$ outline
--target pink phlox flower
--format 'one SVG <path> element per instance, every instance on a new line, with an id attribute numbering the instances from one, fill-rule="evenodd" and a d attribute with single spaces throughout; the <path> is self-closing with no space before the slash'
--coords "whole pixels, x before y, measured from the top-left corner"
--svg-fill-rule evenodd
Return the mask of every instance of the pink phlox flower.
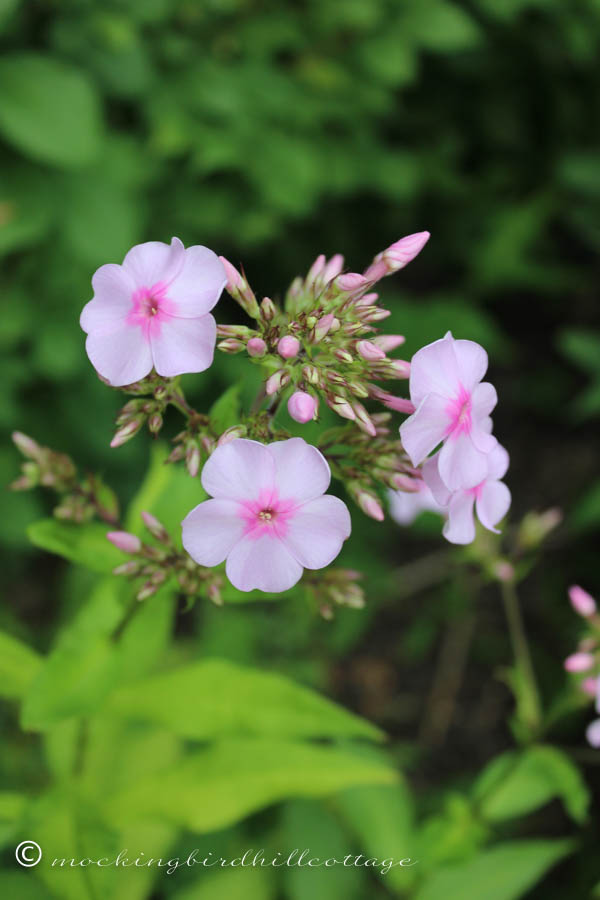
<path id="1" fill-rule="evenodd" d="M 185 247 L 178 238 L 173 238 L 170 245 L 160 242 L 148 242 L 133 247 L 126 255 L 122 265 L 110 264 L 101 266 L 92 277 L 94 296 L 83 309 L 80 320 L 81 327 L 87 333 L 86 351 L 96 370 L 114 386 L 127 385 L 143 378 L 154 368 L 160 375 L 170 376 L 203 371 L 212 364 L 216 339 L 216 323 L 210 311 L 218 301 L 227 279 L 223 264 L 212 250 L 201 246 Z"/>
<path id="2" fill-rule="evenodd" d="M 504 518 L 510 506 L 511 496 L 509 489 L 501 480 L 508 468 L 509 456 L 506 450 L 497 443 L 486 457 L 487 473 L 480 483 L 473 487 L 450 492 L 441 477 L 439 469 L 442 451 L 426 461 L 423 467 L 423 477 L 434 497 L 441 506 L 447 508 L 448 519 L 443 530 L 444 537 L 449 541 L 456 544 L 469 544 L 475 539 L 474 507 L 476 510 L 478 519 L 485 528 L 495 533 L 499 533 L 496 526 Z"/>
<path id="3" fill-rule="evenodd" d="M 400 525 L 410 525 L 422 511 L 430 511 L 445 516 L 447 510 L 438 503 L 427 484 L 422 480 L 414 479 L 416 490 L 406 491 L 388 491 L 390 516 Z"/>
<path id="4" fill-rule="evenodd" d="M 449 331 L 444 338 L 422 348 L 412 357 L 409 384 L 411 400 L 416 408 L 415 413 L 399 428 L 403 444 L 414 466 L 421 463 L 439 444 L 443 443 L 439 458 L 439 473 L 448 491 L 476 487 L 487 477 L 487 456 L 497 443 L 496 439 L 491 433 L 492 426 L 490 414 L 497 402 L 496 390 L 490 383 L 481 383 L 488 364 L 487 354 L 479 344 L 468 340 L 455 340 Z"/>
<path id="5" fill-rule="evenodd" d="M 351 529 L 350 515 L 345 504 L 335 496 L 325 495 L 331 477 L 328 463 L 320 452 L 299 437 L 266 445 L 251 440 L 237 439 L 217 448 L 204 466 L 201 477 L 203 487 L 212 498 L 197 505 L 182 522 L 183 545 L 192 558 L 202 566 L 215 566 L 226 560 L 226 574 L 233 585 L 241 591 L 257 589 L 268 592 L 281 592 L 289 589 L 299 581 L 304 568 L 319 569 L 329 565 L 338 554 Z"/>

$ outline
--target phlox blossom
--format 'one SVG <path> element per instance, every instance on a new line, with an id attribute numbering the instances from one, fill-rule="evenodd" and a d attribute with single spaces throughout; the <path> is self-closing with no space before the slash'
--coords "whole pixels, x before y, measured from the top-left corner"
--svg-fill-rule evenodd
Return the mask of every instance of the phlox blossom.
<path id="1" fill-rule="evenodd" d="M 500 480 L 506 473 L 509 463 L 508 452 L 497 443 L 487 456 L 487 473 L 477 486 L 452 492 L 448 490 L 441 477 L 440 466 L 442 451 L 426 461 L 423 467 L 423 477 L 437 502 L 443 507 L 447 508 L 448 519 L 443 530 L 444 537 L 453 544 L 469 544 L 475 539 L 474 507 L 481 524 L 488 530 L 498 533 L 497 525 L 507 513 L 511 502 L 511 495 L 507 486 Z"/>
<path id="2" fill-rule="evenodd" d="M 456 340 L 449 331 L 445 337 L 422 348 L 412 358 L 410 370 L 410 398 L 417 410 L 403 424 L 400 429 L 403 446 L 416 467 L 440 444 L 444 443 L 439 456 L 439 474 L 448 491 L 470 488 L 480 484 L 487 476 L 487 456 L 497 443 L 496 438 L 492 436 L 490 414 L 497 402 L 496 390 L 490 383 L 480 383 L 488 367 L 487 353 L 479 344 L 468 340 Z"/>
<path id="3" fill-rule="evenodd" d="M 233 585 L 241 591 L 257 589 L 268 592 L 286 591 L 298 582 L 304 569 L 321 569 L 334 560 L 351 530 L 350 516 L 346 505 L 336 497 L 324 494 L 330 483 L 330 467 L 321 452 L 298 437 L 266 445 L 248 439 L 237 439 L 216 448 L 206 463 L 201 474 L 202 486 L 212 498 L 197 505 L 182 522 L 183 545 L 192 558 L 202 566 L 215 566 L 226 560 L 226 574 Z"/>
<path id="4" fill-rule="evenodd" d="M 173 238 L 170 245 L 160 242 L 148 242 L 133 247 L 126 255 L 122 265 L 110 264 L 101 266 L 92 277 L 94 296 L 83 309 L 80 320 L 81 327 L 87 333 L 86 351 L 96 370 L 114 386 L 127 385 L 145 377 L 154 367 L 159 375 L 168 376 L 204 371 L 212 364 L 216 339 L 216 323 L 210 311 L 217 302 L 226 283 L 226 274 L 222 263 L 213 251 L 201 246 L 185 247 L 178 238 Z"/>
<path id="5" fill-rule="evenodd" d="M 429 511 L 445 515 L 446 511 L 436 500 L 427 484 L 423 480 L 415 481 L 416 491 L 389 491 L 389 509 L 391 517 L 400 525 L 410 525 L 422 511 Z"/>

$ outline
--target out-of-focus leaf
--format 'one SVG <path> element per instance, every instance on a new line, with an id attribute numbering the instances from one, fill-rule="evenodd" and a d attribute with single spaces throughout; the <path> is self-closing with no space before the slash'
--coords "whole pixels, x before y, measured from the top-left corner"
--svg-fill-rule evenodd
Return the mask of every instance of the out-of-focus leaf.
<path id="1" fill-rule="evenodd" d="M 42 661 L 36 652 L 13 636 L 0 631 L 0 696 L 8 698 L 19 698 L 24 695 L 39 669 Z"/>
<path id="2" fill-rule="evenodd" d="M 414 816 L 414 804 L 407 785 L 402 779 L 397 784 L 381 786 L 360 786 L 341 792 L 335 799 L 335 805 L 346 823 L 359 840 L 360 849 L 366 856 L 381 859 L 392 858 L 396 861 L 407 860 L 406 865 L 393 867 L 382 877 L 385 883 L 400 893 L 407 890 L 413 882 L 416 874 L 415 868 L 409 864 L 416 860 L 416 844 Z"/>
<path id="3" fill-rule="evenodd" d="M 212 427 L 217 433 L 221 433 L 232 426 L 238 424 L 240 420 L 240 401 L 241 383 L 233 385 L 227 389 L 211 407 L 209 411 L 209 415 Z"/>
<path id="4" fill-rule="evenodd" d="M 440 869 L 427 879 L 417 893 L 415 900 L 464 900 L 466 890 L 469 896 L 485 898 L 485 900 L 519 900 L 553 866 L 572 851 L 573 843 L 567 840 L 524 840 L 499 844 L 482 852 L 470 860 Z"/>
<path id="5" fill-rule="evenodd" d="M 81 565 L 97 573 L 107 574 L 128 558 L 106 538 L 106 533 L 112 529 L 108 526 L 97 522 L 79 524 L 48 518 L 31 524 L 27 529 L 27 533 L 32 543 L 36 546 L 63 557 L 76 564 Z"/>
<path id="6" fill-rule="evenodd" d="M 568 757 L 554 746 L 533 746 L 521 752 L 506 753 L 492 761 L 475 782 L 473 797 L 484 819 L 491 822 L 496 822 L 526 814 L 544 805 L 557 797 L 561 799 L 567 811 L 575 821 L 581 823 L 585 820 L 590 800 L 589 792 L 578 770 Z"/>
<path id="7" fill-rule="evenodd" d="M 54 58 L 28 53 L 7 55 L 0 61 L 0 132 L 26 154 L 45 162 L 66 167 L 77 166 L 90 162 L 99 151 L 101 139 L 101 118 L 98 97 L 86 76 L 78 70 Z"/>
<path id="8" fill-rule="evenodd" d="M 600 481 L 595 481 L 586 491 L 585 495 L 579 499 L 571 516 L 571 526 L 578 532 L 582 532 L 596 527 L 600 522 Z"/>
<path id="9" fill-rule="evenodd" d="M 239 897 L 245 900 L 274 900 L 278 896 L 277 885 L 274 874 L 268 868 L 253 867 L 213 870 L 201 875 L 193 884 L 175 891 L 171 896 L 171 900 L 232 900 Z"/>
<path id="10" fill-rule="evenodd" d="M 396 772 L 387 765 L 362 759 L 347 750 L 274 739 L 237 738 L 215 742 L 202 751 L 196 752 L 174 768 L 149 778 L 142 778 L 128 789 L 107 800 L 104 810 L 108 821 L 121 824 L 158 816 L 193 831 L 206 832 L 225 827 L 264 807 L 288 797 L 311 796 L 325 796 L 356 784 L 386 784 L 395 782 Z"/>
<path id="11" fill-rule="evenodd" d="M 361 737 L 380 741 L 384 736 L 378 728 L 307 688 L 296 684 L 284 676 L 245 667 L 223 660 L 211 659 L 198 662 L 120 689 L 111 698 L 107 711 L 134 721 L 155 722 L 184 737 L 202 739 L 238 734 L 271 735 L 285 737 Z"/>

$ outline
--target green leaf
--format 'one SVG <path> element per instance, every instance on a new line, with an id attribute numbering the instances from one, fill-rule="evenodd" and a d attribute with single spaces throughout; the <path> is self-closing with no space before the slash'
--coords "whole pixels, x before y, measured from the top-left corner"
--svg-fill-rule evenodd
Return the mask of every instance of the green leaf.
<path id="1" fill-rule="evenodd" d="M 329 795 L 353 785 L 393 783 L 398 775 L 389 766 L 364 760 L 348 751 L 336 748 L 269 739 L 240 738 L 215 742 L 204 750 L 193 754 L 175 767 L 150 778 L 142 778 L 125 791 L 107 800 L 105 808 L 107 819 L 115 823 L 133 822 L 151 817 L 160 817 L 194 831 L 206 832 L 225 827 L 264 807 L 288 797 Z"/>
<path id="2" fill-rule="evenodd" d="M 106 712 L 135 721 L 155 722 L 184 737 L 202 740 L 235 734 L 247 734 L 304 737 L 362 737 L 372 740 L 381 740 L 385 736 L 377 727 L 307 688 L 296 684 L 284 676 L 273 672 L 265 672 L 218 659 L 207 659 L 120 689 L 112 696 Z"/>
<path id="3" fill-rule="evenodd" d="M 76 68 L 54 59 L 31 53 L 7 55 L 0 61 L 0 132 L 24 153 L 40 161 L 64 167 L 79 166 L 90 162 L 100 152 L 101 116 L 98 97 L 86 76 Z"/>
<path id="4" fill-rule="evenodd" d="M 561 333 L 558 342 L 560 350 L 571 360 L 581 368 L 595 374 L 600 374 L 600 334 L 572 329 Z"/>
<path id="5" fill-rule="evenodd" d="M 554 865 L 573 850 L 572 842 L 565 840 L 524 840 L 499 844 L 467 861 L 441 868 L 425 881 L 415 896 L 415 900 L 465 900 L 465 896 L 490 900 L 518 900 Z"/>
<path id="6" fill-rule="evenodd" d="M 120 592 L 130 587 L 116 578 L 109 578 L 101 581 L 73 622 L 62 633 L 55 647 L 39 670 L 24 699 L 21 720 L 23 729 L 42 730 L 66 718 L 94 711 L 116 679 L 118 672 L 118 657 L 115 644 L 108 638 L 124 616 L 125 604 Z"/>
<path id="7" fill-rule="evenodd" d="M 41 659 L 36 652 L 16 638 L 4 632 L 0 632 L 0 696 L 8 698 L 19 698 L 24 695 L 36 674 L 41 664 Z"/>
<path id="8" fill-rule="evenodd" d="M 335 804 L 347 824 L 359 840 L 359 845 L 366 855 L 381 859 L 390 858 L 414 861 L 417 857 L 414 816 L 414 804 L 409 789 L 403 779 L 396 784 L 386 785 L 370 785 L 351 788 L 339 794 L 335 799 Z M 406 891 L 413 881 L 417 871 L 407 862 L 405 866 L 392 868 L 382 877 L 387 885 L 399 892 Z"/>
<path id="9" fill-rule="evenodd" d="M 589 486 L 583 496 L 579 499 L 571 517 L 571 525 L 576 532 L 586 531 L 595 528 L 600 521 L 600 479 Z"/>
<path id="10" fill-rule="evenodd" d="M 580 824 L 585 821 L 590 800 L 588 790 L 578 770 L 569 758 L 557 748 L 548 746 L 533 746 L 519 753 L 512 752 L 501 755 L 490 763 L 475 783 L 473 797 L 486 821 L 497 822 L 527 814 L 556 798 L 560 798 L 571 817 Z"/>
<path id="11" fill-rule="evenodd" d="M 92 571 L 103 574 L 108 574 L 117 566 L 127 560 L 127 556 L 117 549 L 105 536 L 112 529 L 104 524 L 96 522 L 79 524 L 48 518 L 31 524 L 27 530 L 28 537 L 34 545 L 64 558 L 76 564 L 84 566 Z"/>
<path id="12" fill-rule="evenodd" d="M 209 411 L 209 416 L 212 427 L 216 433 L 220 434 L 230 427 L 239 423 L 241 412 L 240 401 L 241 383 L 237 383 L 229 387 L 212 406 Z"/>

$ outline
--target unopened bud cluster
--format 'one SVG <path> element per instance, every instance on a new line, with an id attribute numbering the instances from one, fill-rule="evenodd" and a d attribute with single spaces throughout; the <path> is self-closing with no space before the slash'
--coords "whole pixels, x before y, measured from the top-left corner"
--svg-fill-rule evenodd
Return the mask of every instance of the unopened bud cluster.
<path id="1" fill-rule="evenodd" d="M 333 620 L 336 608 L 343 607 L 355 609 L 362 609 L 365 605 L 365 598 L 363 589 L 358 583 L 362 577 L 362 573 L 353 569 L 333 568 L 320 573 L 318 577 L 311 573 L 305 572 L 303 583 L 307 588 L 321 616 L 327 620 Z"/>
<path id="2" fill-rule="evenodd" d="M 88 475 L 80 480 L 75 465 L 69 456 L 40 445 L 30 437 L 20 432 L 14 432 L 12 438 L 15 445 L 25 458 L 21 468 L 21 475 L 9 486 L 13 490 L 22 491 L 41 486 L 53 490 L 59 497 L 59 502 L 52 512 L 56 518 L 81 523 L 88 521 L 97 516 L 110 523 L 118 521 L 119 510 L 117 498 L 113 491 L 104 484 L 98 476 Z"/>
<path id="3" fill-rule="evenodd" d="M 180 591 L 192 601 L 200 595 L 204 595 L 218 606 L 222 604 L 221 590 L 223 585 L 223 577 L 213 570 L 199 566 L 185 553 L 178 550 L 161 522 L 149 512 L 143 512 L 142 517 L 145 527 L 156 542 L 152 544 L 142 542 L 137 535 L 124 531 L 115 531 L 107 533 L 107 538 L 119 549 L 131 558 L 115 568 L 112 573 L 135 579 L 140 583 L 135 594 L 138 601 L 143 601 L 154 595 L 169 578 L 174 577 Z"/>
<path id="4" fill-rule="evenodd" d="M 404 342 L 403 336 L 380 334 L 380 325 L 391 313 L 378 303 L 379 295 L 372 289 L 379 280 L 403 267 L 421 250 L 430 235 L 425 232 L 402 239 L 376 256 L 363 274 L 344 271 L 344 258 L 338 254 L 327 260 L 324 255 L 317 258 L 305 278 L 296 278 L 288 289 L 282 310 L 268 297 L 259 304 L 245 276 L 222 257 L 228 277 L 227 291 L 255 321 L 255 326 L 218 325 L 219 349 L 227 353 L 247 352 L 249 357 L 263 368 L 265 375 L 267 397 L 287 392 L 289 413 L 297 422 L 304 423 L 318 417 L 320 401 L 342 418 L 352 421 L 367 435 L 375 438 L 377 427 L 364 402 L 374 400 L 393 410 L 405 413 L 415 412 L 412 403 L 380 386 L 379 382 L 406 380 L 410 373 L 409 362 L 387 356 Z"/>

